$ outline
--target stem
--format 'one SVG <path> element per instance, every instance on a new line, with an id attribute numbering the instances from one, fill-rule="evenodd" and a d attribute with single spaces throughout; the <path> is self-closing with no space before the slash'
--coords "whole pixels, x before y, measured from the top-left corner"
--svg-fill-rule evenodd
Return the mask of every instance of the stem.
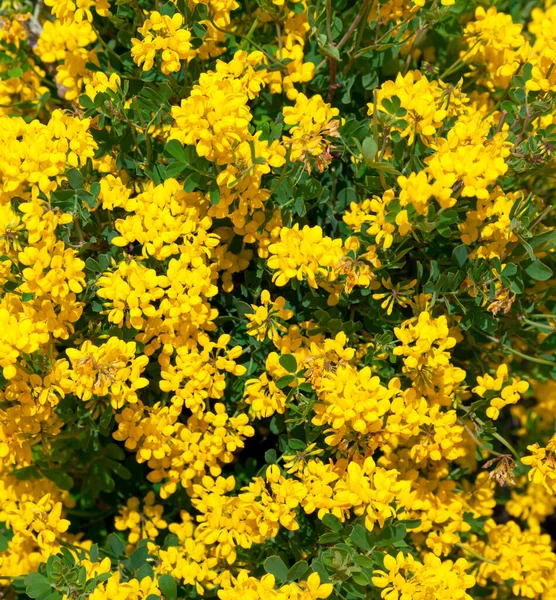
<path id="1" fill-rule="evenodd" d="M 378 162 L 382 162 L 385 153 L 387 142 L 387 137 L 389 132 L 389 128 L 385 127 L 382 133 L 383 133 L 382 145 L 378 160 Z"/>
<path id="2" fill-rule="evenodd" d="M 262 46 L 252 40 L 248 36 L 252 34 L 251 30 L 246 36 L 237 32 L 231 32 L 221 28 L 211 21 L 212 26 L 217 30 L 227 35 L 231 35 L 239 37 L 243 40 L 248 40 L 256 48 L 263 53 L 264 56 L 268 58 L 272 62 L 276 62 L 272 57 L 268 55 Z"/>
<path id="3" fill-rule="evenodd" d="M 467 552 L 471 555 L 480 560 L 483 562 L 489 563 L 490 564 L 496 565 L 500 564 L 487 558 L 471 549 L 465 545 L 461 543 L 456 543 L 455 545 L 460 548 Z"/>
<path id="4" fill-rule="evenodd" d="M 278 47 L 278 51 L 279 59 L 282 60 L 283 58 L 283 46 L 282 41 L 281 30 L 280 25 L 278 21 L 275 22 L 277 34 Z"/>
<path id="5" fill-rule="evenodd" d="M 497 134 L 501 131 L 507 117 L 508 113 L 506 110 L 503 110 L 500 115 L 500 117 L 499 122 L 495 131 L 495 135 Z"/>
<path id="6" fill-rule="evenodd" d="M 344 36 L 341 40 L 336 46 L 339 51 L 347 42 L 357 27 L 362 18 L 370 4 L 370 0 L 364 0 L 360 10 L 356 17 Z"/>
<path id="7" fill-rule="evenodd" d="M 355 19 L 349 28 L 346 33 L 338 44 L 336 44 L 336 48 L 339 50 L 345 45 L 353 33 L 363 16 L 371 2 L 371 0 L 364 0 L 363 4 L 358 14 L 356 15 Z M 319 71 L 326 62 L 330 60 L 335 60 L 328 57 L 324 57 L 322 61 L 315 67 L 315 73 Z"/>
<path id="8" fill-rule="evenodd" d="M 375 140 L 378 139 L 377 103 L 377 91 L 376 88 L 373 92 L 373 132 Z M 379 176 L 381 184 L 384 190 L 388 189 L 384 175 L 381 169 L 378 169 Z"/>
<path id="9" fill-rule="evenodd" d="M 327 0 L 326 15 L 326 24 L 327 34 L 329 41 L 332 45 L 333 39 L 331 27 L 332 6 L 332 2 L 331 0 Z"/>
<path id="10" fill-rule="evenodd" d="M 507 448 L 512 454 L 515 459 L 519 462 L 522 458 L 520 456 L 510 443 L 504 438 L 497 433 L 488 431 L 490 434 Z M 458 407 L 462 408 L 467 415 L 474 421 L 478 423 L 480 426 L 485 427 L 485 424 L 475 413 L 472 417 L 470 409 L 459 403 Z M 489 450 L 489 452 L 498 456 L 504 456 L 499 453 Z M 478 441 L 476 437 L 468 430 L 468 433 L 470 433 L 474 439 Z M 484 447 L 483 443 L 479 443 L 480 446 Z"/>
<path id="11" fill-rule="evenodd" d="M 550 205 L 550 206 L 546 207 L 539 217 L 531 224 L 530 228 L 531 232 L 538 224 L 544 220 L 549 213 L 553 210 L 554 206 Z"/>
<path id="12" fill-rule="evenodd" d="M 146 126 L 140 108 L 138 104 L 137 97 L 134 97 L 133 101 L 134 105 L 136 111 L 142 127 L 144 133 L 147 155 L 147 162 L 150 163 L 151 155 L 152 153 L 150 140 Z"/>
<path id="13" fill-rule="evenodd" d="M 460 68 L 460 65 L 463 66 L 464 59 L 466 58 L 481 41 L 479 38 L 476 42 L 449 67 L 438 77 L 442 80 L 449 75 Z"/>
<path id="14" fill-rule="evenodd" d="M 540 364 L 551 366 L 556 365 L 556 362 L 538 358 L 527 355 L 506 345 L 502 345 L 502 350 L 506 350 L 515 355 L 526 360 Z M 473 330 L 476 331 L 491 341 L 497 344 L 501 343 L 499 339 L 489 335 L 479 330 L 474 327 Z"/>
<path id="15" fill-rule="evenodd" d="M 420 42 L 423 35 L 429 26 L 427 25 L 424 26 L 420 25 L 419 26 L 414 37 L 408 53 L 404 69 L 403 75 L 405 76 L 407 74 L 411 62 L 412 54 L 418 43 Z"/>
<path id="16" fill-rule="evenodd" d="M 244 41 L 251 41 L 250 39 L 255 30 L 258 25 L 260 17 L 260 14 L 261 13 L 257 14 L 255 19 L 251 27 L 248 32 L 244 37 Z"/>
<path id="17" fill-rule="evenodd" d="M 459 422 L 463 425 L 465 430 L 476 444 L 479 447 L 483 449 L 489 453 L 501 458 L 505 456 L 504 454 L 495 451 L 488 448 L 471 430 L 468 425 L 466 425 L 460 418 Z"/>

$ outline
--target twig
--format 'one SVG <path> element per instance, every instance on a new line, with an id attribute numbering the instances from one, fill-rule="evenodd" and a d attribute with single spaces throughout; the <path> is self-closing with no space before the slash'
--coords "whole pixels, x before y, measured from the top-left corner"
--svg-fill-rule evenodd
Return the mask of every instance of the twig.
<path id="1" fill-rule="evenodd" d="M 483 562 L 490 563 L 488 564 L 498 565 L 499 563 L 491 560 L 476 552 L 465 545 L 459 542 L 455 544 L 455 545 L 460 548 L 467 552 L 471 555 L 480 560 Z"/>

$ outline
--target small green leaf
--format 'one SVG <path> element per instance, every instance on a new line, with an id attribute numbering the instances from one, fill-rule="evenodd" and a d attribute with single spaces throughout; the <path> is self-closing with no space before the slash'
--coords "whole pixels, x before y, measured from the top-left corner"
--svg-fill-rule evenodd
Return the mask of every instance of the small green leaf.
<path id="1" fill-rule="evenodd" d="M 146 561 L 148 554 L 148 550 L 146 546 L 141 546 L 134 551 L 131 555 L 129 559 L 129 565 L 130 569 L 134 571 L 140 568 Z"/>
<path id="2" fill-rule="evenodd" d="M 60 469 L 44 469 L 40 472 L 46 477 L 52 481 L 62 490 L 70 490 L 73 486 L 74 482 L 70 475 Z"/>
<path id="3" fill-rule="evenodd" d="M 181 163 L 187 163 L 187 158 L 183 147 L 181 143 L 174 139 L 167 143 L 164 151 L 166 155 L 168 155 L 175 159 Z"/>
<path id="4" fill-rule="evenodd" d="M 173 577 L 169 574 L 165 574 L 160 576 L 158 580 L 158 586 L 164 597 L 168 600 L 177 600 L 177 586 L 175 581 Z"/>
<path id="5" fill-rule="evenodd" d="M 349 536 L 349 538 L 355 545 L 363 550 L 367 551 L 372 549 L 372 545 L 369 543 L 368 534 L 366 528 L 358 524 L 354 526 L 353 530 Z"/>
<path id="6" fill-rule="evenodd" d="M 38 598 L 46 594 L 52 590 L 51 585 L 47 578 L 40 574 L 35 572 L 31 573 L 25 578 L 26 590 L 28 597 L 33 598 Z"/>
<path id="7" fill-rule="evenodd" d="M 267 464 L 275 464 L 277 461 L 277 455 L 275 449 L 270 449 L 265 452 L 265 460 Z"/>
<path id="8" fill-rule="evenodd" d="M 285 582 L 288 578 L 288 568 L 281 558 L 277 554 L 266 559 L 264 563 L 264 568 L 267 573 L 274 575 L 277 582 Z"/>
<path id="9" fill-rule="evenodd" d="M 322 519 L 323 524 L 327 527 L 333 531 L 338 533 L 343 530 L 343 526 L 340 520 L 334 515 L 330 513 L 324 515 Z"/>
<path id="10" fill-rule="evenodd" d="M 91 546 L 90 553 L 90 559 L 93 563 L 98 561 L 99 555 L 99 551 L 98 544 L 94 544 Z"/>
<path id="11" fill-rule="evenodd" d="M 539 281 L 545 281 L 551 278 L 553 274 L 552 270 L 538 259 L 532 263 L 525 269 L 526 273 L 533 279 Z"/>
<path id="12" fill-rule="evenodd" d="M 295 375 L 287 375 L 280 378 L 276 381 L 276 385 L 279 389 L 283 389 L 290 385 L 295 379 Z"/>
<path id="13" fill-rule="evenodd" d="M 372 163 L 378 151 L 378 146 L 376 140 L 371 135 L 363 140 L 362 145 L 362 150 L 363 158 L 367 164 Z"/>
<path id="14" fill-rule="evenodd" d="M 300 560 L 293 565 L 289 570 L 287 574 L 287 581 L 297 580 L 301 579 L 309 567 L 308 563 L 304 560 Z"/>
<path id="15" fill-rule="evenodd" d="M 454 248 L 452 255 L 452 263 L 457 266 L 461 268 L 465 263 L 468 259 L 468 250 L 466 245 L 462 244 Z"/>
<path id="16" fill-rule="evenodd" d="M 339 51 L 337 47 L 329 43 L 327 43 L 322 49 L 324 54 L 336 60 L 336 61 L 340 61 L 341 59 Z"/>
<path id="17" fill-rule="evenodd" d="M 165 170 L 165 174 L 167 178 L 174 178 L 181 174 L 187 167 L 185 163 L 177 161 L 172 163 L 167 166 Z"/>
<path id="18" fill-rule="evenodd" d="M 68 171 L 67 175 L 68 181 L 73 190 L 77 190 L 82 188 L 83 186 L 84 179 L 80 172 L 77 169 L 73 168 Z"/>
<path id="19" fill-rule="evenodd" d="M 280 365 L 290 373 L 295 373 L 297 370 L 297 362 L 295 356 L 288 354 L 280 356 L 279 361 Z"/>
<path id="20" fill-rule="evenodd" d="M 215 205 L 219 204 L 220 200 L 220 191 L 218 188 L 215 188 L 211 189 L 209 194 L 210 200 L 211 205 Z"/>
<path id="21" fill-rule="evenodd" d="M 125 556 L 125 543 L 115 534 L 113 533 L 108 536 L 107 550 L 117 558 Z"/>
<path id="22" fill-rule="evenodd" d="M 514 263 L 509 263 L 504 266 L 504 267 L 501 273 L 502 277 L 510 277 L 514 276 L 517 272 L 517 267 Z"/>

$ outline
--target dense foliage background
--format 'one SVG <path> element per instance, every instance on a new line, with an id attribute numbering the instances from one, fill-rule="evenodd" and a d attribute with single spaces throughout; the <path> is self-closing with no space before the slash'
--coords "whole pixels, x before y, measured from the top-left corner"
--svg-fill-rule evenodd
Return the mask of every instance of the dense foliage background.
<path id="1" fill-rule="evenodd" d="M 9 0 L 0 4 L 0 374 L 0 582 L 3 598 L 124 600 L 165 598 L 394 600 L 496 598 L 555 599 L 556 409 L 554 204 L 556 135 L 556 6 L 539 1 L 425 0 Z"/>

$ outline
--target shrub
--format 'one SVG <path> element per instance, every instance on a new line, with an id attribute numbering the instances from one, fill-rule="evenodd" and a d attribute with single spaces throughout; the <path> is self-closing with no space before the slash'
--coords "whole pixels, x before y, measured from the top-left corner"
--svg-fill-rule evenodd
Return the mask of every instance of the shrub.
<path id="1" fill-rule="evenodd" d="M 0 56 L 0 373 L 0 578 L 5 598 L 121 600 L 195 598 L 291 600 L 530 598 L 556 598 L 556 559 L 550 534 L 556 505 L 554 223 L 556 120 L 556 7 L 550 3 L 468 0 L 44 0 L 1 3 Z"/>

